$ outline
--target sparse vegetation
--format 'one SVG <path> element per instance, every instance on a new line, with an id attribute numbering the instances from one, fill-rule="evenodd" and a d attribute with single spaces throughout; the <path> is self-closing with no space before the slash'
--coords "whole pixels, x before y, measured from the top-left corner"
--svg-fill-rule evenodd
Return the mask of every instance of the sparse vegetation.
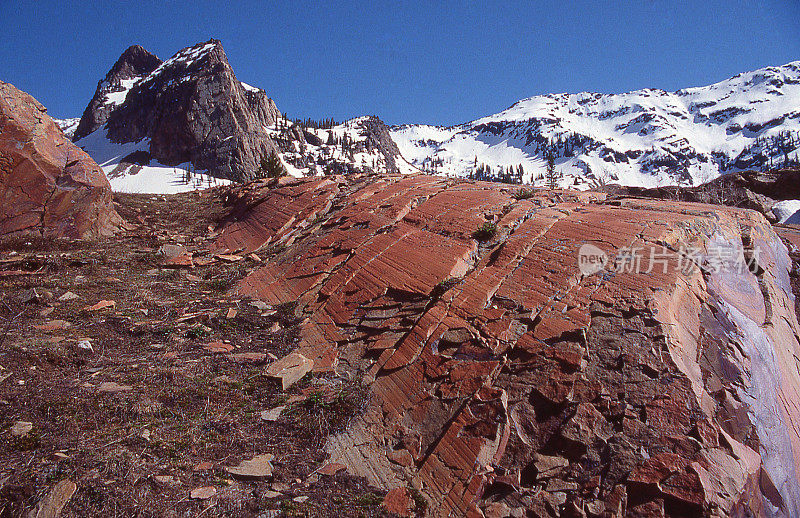
<path id="1" fill-rule="evenodd" d="M 553 190 L 557 189 L 559 186 L 558 184 L 562 177 L 561 173 L 557 172 L 555 165 L 554 159 L 551 154 L 547 159 L 547 167 L 545 177 L 546 185 L 548 189 Z"/>
<path id="2" fill-rule="evenodd" d="M 534 189 L 528 188 L 520 188 L 512 193 L 512 196 L 517 200 L 529 199 L 534 197 L 535 193 Z"/>
<path id="3" fill-rule="evenodd" d="M 352 419 L 363 411 L 369 398 L 368 388 L 358 380 L 328 383 L 319 384 L 319 388 L 311 390 L 303 401 L 292 406 L 287 412 L 306 433 L 309 442 L 322 444 L 327 436 L 345 429 Z"/>
<path id="4" fill-rule="evenodd" d="M 497 230 L 497 225 L 493 222 L 487 221 L 475 231 L 473 232 L 472 237 L 477 240 L 481 242 L 489 241 L 496 236 Z"/>
<path id="5" fill-rule="evenodd" d="M 285 508 L 304 516 L 387 516 L 378 506 L 384 494 L 345 472 L 312 480 L 307 477 L 327 461 L 321 446 L 328 433 L 342 429 L 365 407 L 368 392 L 359 382 L 307 376 L 285 392 L 277 381 L 263 375 L 265 355 L 280 357 L 296 348 L 299 322 L 296 303 L 283 304 L 266 311 L 225 293 L 259 264 L 248 259 L 232 263 L 217 261 L 188 270 L 164 270 L 155 250 L 163 244 L 176 242 L 201 250 L 210 248 L 209 223 L 216 223 L 223 210 L 218 197 L 201 197 L 191 193 L 171 196 L 116 195 L 117 209 L 127 221 L 141 221 L 141 226 L 112 240 L 98 242 L 31 238 L 0 243 L 1 258 L 21 258 L 12 267 L 39 272 L 34 276 L 6 276 L 0 289 L 0 342 L 4 355 L 0 373 L 0 438 L 0 477 L 5 481 L 0 494 L 0 516 L 24 516 L 58 480 L 71 479 L 79 486 L 64 512 L 65 516 L 125 516 L 177 514 L 208 517 L 237 516 Z M 232 480 L 224 468 L 253 457 L 254 453 L 273 453 L 278 460 L 271 480 Z M 214 486 L 223 497 L 210 502 L 188 497 L 192 488 Z M 264 421 L 260 413 L 286 404 L 290 397 L 296 400 L 276 421 Z M 41 290 L 43 301 L 21 302 L 19 295 L 32 287 Z M 17 422 L 31 422 L 33 428 L 25 435 L 13 436 L 8 429 Z M 115 306 L 96 313 L 82 310 L 100 300 L 115 300 Z M 288 488 L 277 499 L 260 497 L 275 484 Z M 69 322 L 69 327 L 48 330 L 35 327 L 55 320 Z M 56 298 L 69 290 L 80 298 L 60 303 Z M 352 503 L 366 494 L 372 506 L 358 507 Z M 92 350 L 78 348 L 78 341 L 88 337 Z M 309 497 L 304 503 L 291 501 L 299 495 Z M 214 342 L 221 348 L 215 352 L 207 347 Z"/>
<path id="6" fill-rule="evenodd" d="M 440 299 L 444 294 L 453 287 L 460 283 L 462 279 L 458 278 L 449 278 L 439 282 L 434 288 L 431 293 L 431 299 L 436 300 Z"/>
<path id="7" fill-rule="evenodd" d="M 273 149 L 268 156 L 262 157 L 260 166 L 261 166 L 260 170 L 256 178 L 279 178 L 287 175 L 287 172 L 280 158 L 276 152 Z"/>

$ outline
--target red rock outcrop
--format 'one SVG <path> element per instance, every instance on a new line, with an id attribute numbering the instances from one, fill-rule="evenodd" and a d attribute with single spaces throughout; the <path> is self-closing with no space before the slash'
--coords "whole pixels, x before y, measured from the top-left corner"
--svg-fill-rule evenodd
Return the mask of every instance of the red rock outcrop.
<path id="1" fill-rule="evenodd" d="M 272 181 L 232 191 L 234 208 L 219 240 L 220 248 L 258 250 L 266 265 L 239 283 L 239 293 L 273 304 L 296 302 L 302 322 L 298 352 L 314 361 L 314 371 L 365 375 L 374 397 L 364 414 L 344 432 L 328 440 L 332 460 L 384 488 L 413 487 L 426 499 L 428 516 L 800 516 L 800 335 L 788 273 L 791 266 L 786 249 L 762 216 L 752 211 L 688 203 L 624 198 L 606 201 L 604 194 L 538 191 L 518 195 L 508 186 L 417 176 Z M 579 249 L 587 244 L 607 255 L 606 267 L 594 273 L 579 269 Z"/>
<path id="2" fill-rule="evenodd" d="M 49 236 L 92 238 L 111 235 L 123 223 L 113 207 L 110 185 L 101 169 L 87 154 L 66 139 L 41 104 L 32 97 L 7 83 L 0 82 L 0 236 L 34 233 Z"/>

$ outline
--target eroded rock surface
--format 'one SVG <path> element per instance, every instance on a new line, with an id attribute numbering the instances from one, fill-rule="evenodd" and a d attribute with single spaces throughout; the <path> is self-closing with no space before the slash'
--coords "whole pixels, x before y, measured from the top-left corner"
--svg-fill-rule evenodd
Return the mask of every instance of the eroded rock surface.
<path id="1" fill-rule="evenodd" d="M 45 108 L 31 96 L 6 83 L 0 82 L 0 236 L 34 233 L 49 236 L 93 238 L 112 235 L 122 222 L 113 207 L 110 186 L 103 172 L 88 155 L 65 138 L 59 128 L 47 114 Z"/>
<path id="2" fill-rule="evenodd" d="M 239 293 L 272 304 L 296 303 L 302 322 L 297 352 L 313 361 L 313 371 L 366 376 L 374 396 L 365 413 L 344 432 L 328 440 L 332 461 L 384 488 L 413 487 L 426 501 L 429 516 L 800 516 L 800 390 L 798 328 L 789 278 L 791 264 L 784 245 L 761 215 L 745 210 L 679 202 L 621 198 L 606 202 L 603 194 L 537 191 L 521 196 L 508 186 L 453 181 L 429 176 L 361 177 L 271 181 L 231 191 L 233 211 L 217 243 L 221 249 L 257 251 L 265 265 L 238 284 Z M 582 245 L 594 245 L 611 258 L 605 270 L 582 275 L 577 258 Z M 631 250 L 639 250 L 640 268 L 626 267 Z M 479 242 L 472 235 L 478 227 L 488 228 Z M 721 260 L 719 250 L 734 250 Z"/>

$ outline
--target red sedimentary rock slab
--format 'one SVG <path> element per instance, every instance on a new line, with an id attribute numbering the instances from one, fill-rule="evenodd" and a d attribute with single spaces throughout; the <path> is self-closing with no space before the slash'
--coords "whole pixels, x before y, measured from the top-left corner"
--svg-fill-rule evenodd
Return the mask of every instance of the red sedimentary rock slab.
<path id="1" fill-rule="evenodd" d="M 238 286 L 241 294 L 276 304 L 295 302 L 302 321 L 298 353 L 314 361 L 314 370 L 366 375 L 374 397 L 366 414 L 329 444 L 332 460 L 390 490 L 406 479 L 426 498 L 430 516 L 524 515 L 526 510 L 537 516 L 706 515 L 717 509 L 733 514 L 747 508 L 756 516 L 765 516 L 766 501 L 785 517 L 800 513 L 800 390 L 798 328 L 789 282 L 786 250 L 765 220 L 753 212 L 686 203 L 631 199 L 610 199 L 591 193 L 535 191 L 531 198 L 515 200 L 513 187 L 421 176 L 333 179 L 321 211 L 314 208 L 320 180 L 299 181 L 290 186 L 250 188 L 241 199 L 259 199 L 224 230 L 220 248 L 251 247 L 293 236 Z M 755 268 L 713 269 L 719 247 L 738 249 L 742 257 L 758 255 Z M 601 272 L 581 272 L 578 255 L 585 244 L 599 248 L 609 259 Z M 479 242 L 472 233 L 486 222 L 496 223 L 495 235 Z M 314 212 L 315 224 L 302 223 Z M 286 207 L 307 215 L 294 217 Z"/>

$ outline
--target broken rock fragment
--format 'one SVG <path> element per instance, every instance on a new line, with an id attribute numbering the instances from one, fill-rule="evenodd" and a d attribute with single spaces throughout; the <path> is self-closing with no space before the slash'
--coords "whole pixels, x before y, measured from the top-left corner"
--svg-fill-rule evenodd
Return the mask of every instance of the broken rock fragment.
<path id="1" fill-rule="evenodd" d="M 233 476 L 243 478 L 264 478 L 272 475 L 273 467 L 271 463 L 274 457 L 272 454 L 262 454 L 256 456 L 249 460 L 243 461 L 237 466 L 233 467 L 226 467 L 225 470 Z"/>
<path id="2" fill-rule="evenodd" d="M 391 490 L 387 493 L 381 505 L 387 512 L 403 517 L 411 517 L 414 510 L 414 502 L 408 489 L 404 487 L 400 487 Z"/>
<path id="3" fill-rule="evenodd" d="M 73 496 L 77 489 L 77 485 L 71 480 L 66 479 L 57 483 L 45 497 L 28 516 L 31 518 L 56 518 L 61 516 L 62 510 Z"/>
<path id="4" fill-rule="evenodd" d="M 112 300 L 101 300 L 101 301 L 93 305 L 85 307 L 84 310 L 86 312 L 95 312 L 110 308 L 114 308 L 116 306 L 116 302 Z"/>
<path id="5" fill-rule="evenodd" d="M 265 373 L 267 376 L 281 380 L 283 390 L 287 389 L 302 378 L 313 369 L 314 361 L 297 352 L 293 352 L 275 361 L 266 368 Z"/>
<path id="6" fill-rule="evenodd" d="M 11 427 L 11 432 L 12 436 L 17 437 L 23 437 L 32 431 L 33 427 L 32 423 L 25 421 L 16 421 Z"/>
<path id="7" fill-rule="evenodd" d="M 205 500 L 210 498 L 216 495 L 218 490 L 213 486 L 204 486 L 193 489 L 190 493 L 190 497 L 193 499 L 200 499 Z"/>

